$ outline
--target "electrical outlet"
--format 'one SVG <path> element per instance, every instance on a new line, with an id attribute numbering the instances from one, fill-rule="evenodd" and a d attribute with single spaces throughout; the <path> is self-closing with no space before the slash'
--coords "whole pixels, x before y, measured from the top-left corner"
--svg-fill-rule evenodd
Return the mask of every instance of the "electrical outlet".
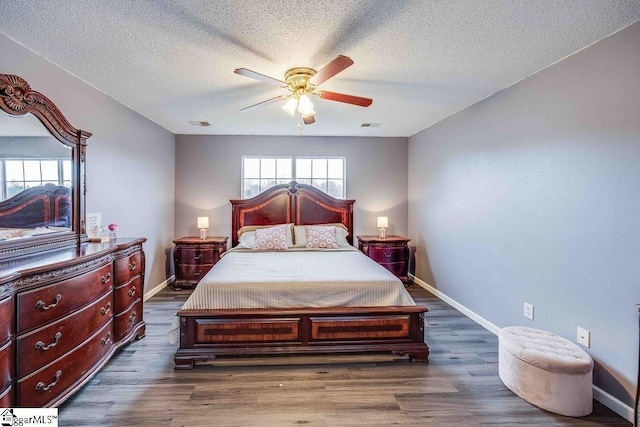
<path id="1" fill-rule="evenodd" d="M 590 347 L 590 331 L 580 327 L 577 327 L 577 342 L 582 345 L 588 348 Z"/>
<path id="2" fill-rule="evenodd" d="M 524 317 L 525 317 L 531 320 L 534 320 L 534 307 L 533 305 L 526 302 L 524 304 Z"/>

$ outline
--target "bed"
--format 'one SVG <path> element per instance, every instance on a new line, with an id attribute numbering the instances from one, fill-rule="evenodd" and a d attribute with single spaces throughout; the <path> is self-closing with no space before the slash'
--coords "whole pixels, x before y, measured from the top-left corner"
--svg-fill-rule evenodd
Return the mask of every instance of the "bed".
<path id="1" fill-rule="evenodd" d="M 382 352 L 408 356 L 412 362 L 428 362 L 429 349 L 424 340 L 424 318 L 427 308 L 414 303 L 400 280 L 353 247 L 353 200 L 335 199 L 309 185 L 293 182 L 274 187 L 251 199 L 232 200 L 232 248 L 205 276 L 177 314 L 176 334 L 180 344 L 174 356 L 175 369 L 192 369 L 195 362 L 206 361 L 222 356 Z M 238 245 L 241 233 L 250 227 L 270 226 L 278 224 L 308 225 L 327 224 L 345 228 L 346 245 L 330 249 L 310 249 L 293 247 L 283 251 L 253 251 Z"/>
<path id="2" fill-rule="evenodd" d="M 71 226 L 71 199 L 70 188 L 46 183 L 44 186 L 31 187 L 6 200 L 0 201 L 0 240 L 8 240 L 69 230 Z"/>

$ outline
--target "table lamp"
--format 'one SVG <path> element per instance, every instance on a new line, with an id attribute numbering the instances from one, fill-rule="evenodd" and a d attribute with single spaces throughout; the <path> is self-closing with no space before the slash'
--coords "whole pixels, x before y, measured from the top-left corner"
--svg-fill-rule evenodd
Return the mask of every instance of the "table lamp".
<path id="1" fill-rule="evenodd" d="M 386 230 L 388 227 L 388 217 L 384 216 L 380 217 L 377 217 L 377 226 L 379 230 L 378 236 L 381 240 L 386 238 Z"/>
<path id="2" fill-rule="evenodd" d="M 207 236 L 207 230 L 209 227 L 209 217 L 198 217 L 197 220 L 197 226 L 200 230 L 200 239 L 202 240 L 206 240 Z"/>

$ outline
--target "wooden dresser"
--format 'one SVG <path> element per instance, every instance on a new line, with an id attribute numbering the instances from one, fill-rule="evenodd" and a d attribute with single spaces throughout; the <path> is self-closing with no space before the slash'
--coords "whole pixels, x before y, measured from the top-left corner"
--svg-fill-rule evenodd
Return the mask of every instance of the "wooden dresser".
<path id="1" fill-rule="evenodd" d="M 145 258 L 142 245 L 146 238 L 134 239 L 119 239 L 109 243 L 86 243 L 79 246 L 43 252 L 0 262 L 0 407 L 47 407 L 58 406 L 91 378 L 112 356 L 116 350 L 126 343 L 144 337 L 143 298 Z"/>
<path id="2" fill-rule="evenodd" d="M 176 279 L 173 285 L 175 290 L 187 287 L 194 287 L 202 278 L 219 260 L 221 256 L 227 249 L 227 237 L 209 237 L 203 240 L 198 237 L 183 237 L 173 241 L 175 245 L 174 258 Z"/>
<path id="3" fill-rule="evenodd" d="M 410 253 L 408 245 L 409 239 L 402 236 L 393 235 L 387 236 L 383 239 L 372 235 L 366 236 L 357 236 L 358 244 L 358 248 L 366 255 L 390 271 L 406 284 L 409 283 L 408 273 L 409 255 Z"/>

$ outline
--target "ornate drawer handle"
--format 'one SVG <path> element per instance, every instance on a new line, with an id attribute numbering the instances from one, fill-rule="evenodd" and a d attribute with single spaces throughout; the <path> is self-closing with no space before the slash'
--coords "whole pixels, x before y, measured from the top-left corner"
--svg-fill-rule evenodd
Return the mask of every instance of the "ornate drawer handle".
<path id="1" fill-rule="evenodd" d="M 198 276 L 200 275 L 202 271 L 200 270 L 196 271 L 193 272 L 194 276 Z"/>
<path id="2" fill-rule="evenodd" d="M 392 256 L 392 252 L 383 252 L 384 256 L 388 258 L 390 258 Z"/>
<path id="3" fill-rule="evenodd" d="M 111 307 L 111 302 L 107 302 L 107 304 L 103 307 L 101 309 L 101 314 L 105 315 L 105 314 L 109 312 Z"/>
<path id="4" fill-rule="evenodd" d="M 194 259 L 197 260 L 199 260 L 201 257 L 201 255 L 194 255 Z"/>
<path id="5" fill-rule="evenodd" d="M 136 269 L 137 265 L 135 261 L 132 261 L 129 265 L 128 267 L 130 271 L 134 271 Z"/>
<path id="6" fill-rule="evenodd" d="M 56 385 L 58 381 L 62 374 L 62 370 L 58 370 L 55 374 L 55 380 L 51 383 L 47 385 L 46 385 L 42 382 L 38 382 L 35 388 L 38 391 L 43 391 L 45 392 Z"/>
<path id="7" fill-rule="evenodd" d="M 35 348 L 38 349 L 45 351 L 49 350 L 51 348 L 56 346 L 58 342 L 62 335 L 60 331 L 59 331 L 55 334 L 54 339 L 54 341 L 47 345 L 43 344 L 45 343 L 41 341 L 39 341 L 35 344 Z"/>
<path id="8" fill-rule="evenodd" d="M 60 301 L 62 299 L 62 295 L 61 294 L 57 294 L 54 299 L 53 303 L 49 305 L 45 305 L 44 301 L 40 300 L 36 302 L 35 307 L 44 311 L 48 310 L 57 306 L 57 305 Z"/>
<path id="9" fill-rule="evenodd" d="M 101 344 L 104 345 L 112 343 L 111 335 L 111 331 L 110 333 L 109 331 L 105 337 L 101 339 Z"/>
<path id="10" fill-rule="evenodd" d="M 136 319 L 137 315 L 135 311 L 129 316 L 129 318 L 128 319 L 130 323 L 134 323 Z"/>
<path id="11" fill-rule="evenodd" d="M 107 274 L 101 277 L 101 282 L 104 284 L 108 283 L 110 281 L 111 277 L 111 273 L 109 271 Z"/>
<path id="12" fill-rule="evenodd" d="M 134 286 L 128 291 L 128 294 L 131 298 L 136 292 L 136 286 Z"/>

